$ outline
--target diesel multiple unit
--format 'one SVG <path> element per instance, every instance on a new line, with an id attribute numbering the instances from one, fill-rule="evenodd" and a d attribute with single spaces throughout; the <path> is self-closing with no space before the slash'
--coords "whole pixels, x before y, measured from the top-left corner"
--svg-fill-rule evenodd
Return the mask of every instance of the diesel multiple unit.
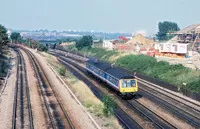
<path id="1" fill-rule="evenodd" d="M 135 77 L 128 74 L 121 69 L 113 67 L 110 65 L 106 63 L 91 60 L 87 60 L 89 61 L 86 61 L 86 67 L 87 71 L 100 79 L 105 82 L 110 86 L 113 88 L 122 95 L 128 97 L 134 95 L 138 90 L 137 78 L 136 80 Z"/>

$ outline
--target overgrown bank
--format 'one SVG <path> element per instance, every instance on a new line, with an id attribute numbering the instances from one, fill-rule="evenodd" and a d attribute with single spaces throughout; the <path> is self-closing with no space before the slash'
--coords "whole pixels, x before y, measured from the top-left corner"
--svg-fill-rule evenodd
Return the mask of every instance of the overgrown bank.
<path id="1" fill-rule="evenodd" d="M 97 48 L 93 48 L 89 49 L 83 49 L 78 52 L 86 54 L 92 56 L 93 56 L 101 60 L 111 62 L 109 63 L 113 63 L 117 66 L 120 66 L 127 69 L 131 71 L 135 71 L 164 81 L 178 87 L 183 87 L 183 86 L 187 89 L 192 90 L 190 91 L 200 92 L 200 71 L 197 71 L 187 68 L 180 64 L 176 65 L 169 65 L 169 63 L 165 61 L 162 61 L 158 62 L 155 58 L 143 55 L 132 55 L 134 54 L 125 55 L 124 53 L 120 53 L 116 51 L 107 51 L 103 49 Z M 186 83 L 186 86 L 183 85 L 183 83 Z"/>
<path id="2" fill-rule="evenodd" d="M 4 46 L 2 51 L 0 53 L 0 77 L 6 77 L 7 74 L 10 67 L 10 63 L 9 65 L 10 62 L 9 62 L 12 56 L 8 47 L 6 46 Z"/>
<path id="3" fill-rule="evenodd" d="M 7 33 L 7 29 L 3 26 L 0 24 L 0 77 L 5 77 L 7 75 L 9 64 L 9 57 L 10 57 L 8 49 L 7 44 L 9 41 L 8 35 Z"/>
<path id="4" fill-rule="evenodd" d="M 7 74 L 9 66 L 9 59 L 3 55 L 0 55 L 0 77 L 5 77 Z"/>

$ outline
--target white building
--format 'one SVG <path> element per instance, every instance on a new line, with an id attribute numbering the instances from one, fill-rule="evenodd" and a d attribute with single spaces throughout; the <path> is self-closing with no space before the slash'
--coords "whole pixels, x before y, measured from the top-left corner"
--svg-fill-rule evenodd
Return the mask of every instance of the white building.
<path id="1" fill-rule="evenodd" d="M 171 43 L 167 42 L 169 43 L 163 43 L 155 44 L 154 47 L 156 49 L 160 51 L 158 52 L 176 53 L 179 54 L 187 54 L 188 50 L 188 45 L 190 44 L 182 43 Z"/>
<path id="2" fill-rule="evenodd" d="M 109 40 L 104 40 L 103 43 L 103 48 L 110 50 L 113 50 L 113 43 Z"/>
<path id="3" fill-rule="evenodd" d="M 7 30 L 8 37 L 10 37 L 10 36 L 12 32 L 11 30 Z"/>

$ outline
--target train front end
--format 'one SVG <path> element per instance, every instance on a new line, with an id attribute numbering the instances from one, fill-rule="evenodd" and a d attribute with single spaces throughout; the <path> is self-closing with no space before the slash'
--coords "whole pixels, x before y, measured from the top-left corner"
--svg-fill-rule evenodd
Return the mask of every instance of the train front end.
<path id="1" fill-rule="evenodd" d="M 130 97 L 134 96 L 134 95 L 138 90 L 138 86 L 137 79 L 133 78 L 128 78 L 130 79 L 125 78 L 124 79 L 120 79 L 120 93 L 125 97 Z"/>

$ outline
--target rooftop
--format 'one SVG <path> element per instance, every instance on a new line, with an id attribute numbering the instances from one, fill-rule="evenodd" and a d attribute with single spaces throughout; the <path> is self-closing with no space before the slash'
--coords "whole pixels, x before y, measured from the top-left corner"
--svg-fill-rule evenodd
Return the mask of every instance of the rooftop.
<path id="1" fill-rule="evenodd" d="M 188 26 L 175 33 L 176 34 L 189 34 L 195 32 L 200 32 L 200 24 L 195 24 Z"/>

